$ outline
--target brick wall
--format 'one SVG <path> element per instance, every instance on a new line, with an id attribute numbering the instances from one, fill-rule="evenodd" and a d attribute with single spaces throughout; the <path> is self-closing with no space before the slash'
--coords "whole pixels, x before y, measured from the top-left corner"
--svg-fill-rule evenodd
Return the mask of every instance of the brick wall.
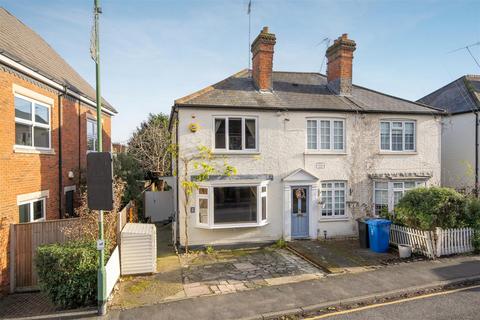
<path id="1" fill-rule="evenodd" d="M 9 291 L 9 225 L 19 222 L 17 195 L 49 190 L 49 196 L 46 201 L 46 219 L 56 219 L 61 217 L 59 192 L 62 189 L 62 213 L 65 209 L 65 196 L 63 190 L 65 186 L 77 185 L 77 192 L 80 176 L 80 172 L 84 171 L 86 163 L 86 120 L 87 114 L 95 119 L 96 112 L 84 104 L 69 97 L 62 97 L 62 113 L 61 126 L 59 126 L 59 92 L 51 88 L 8 69 L 0 66 L 0 111 L 2 115 L 0 121 L 0 221 L 5 227 L 0 229 L 0 296 Z M 38 154 L 14 152 L 15 136 L 15 118 L 13 84 L 15 84 L 54 100 L 51 110 L 51 144 L 54 154 Z M 110 151 L 111 137 L 111 125 L 110 116 L 104 115 L 103 120 L 104 126 L 103 130 L 104 150 Z M 59 127 L 62 135 L 62 173 L 63 181 L 61 189 L 59 190 Z M 69 171 L 74 172 L 74 179 L 68 177 Z"/>

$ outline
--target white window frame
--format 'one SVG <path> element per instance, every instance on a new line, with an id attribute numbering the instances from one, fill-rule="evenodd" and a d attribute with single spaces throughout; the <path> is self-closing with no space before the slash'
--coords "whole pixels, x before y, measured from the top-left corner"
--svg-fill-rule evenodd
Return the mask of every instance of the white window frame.
<path id="1" fill-rule="evenodd" d="M 305 144 L 305 148 L 307 152 L 336 153 L 346 153 L 346 122 L 344 118 L 333 118 L 335 117 L 321 118 L 316 117 L 314 118 L 306 118 L 305 129 L 306 127 Z M 320 122 L 322 121 L 329 121 L 330 125 L 329 142 L 330 148 L 321 148 L 321 139 Z M 335 132 L 334 129 L 334 122 L 342 122 L 343 132 L 343 149 L 334 149 L 334 142 L 335 144 L 334 137 Z M 316 141 L 317 149 L 309 148 L 308 143 L 308 121 L 316 121 Z"/>
<path id="2" fill-rule="evenodd" d="M 343 180 L 324 180 L 320 182 L 319 198 L 321 202 L 320 215 L 320 220 L 327 219 L 341 219 L 347 217 L 347 197 L 348 185 L 347 181 Z M 344 192 L 344 213 L 341 215 L 335 215 L 335 191 L 339 191 L 339 190 Z M 332 190 L 331 201 L 332 199 L 332 215 L 323 215 L 324 208 L 325 204 L 322 198 L 322 191 Z M 344 188 L 335 187 L 335 183 L 344 183 Z M 324 188 L 323 185 L 328 183 L 332 183 L 332 188 Z"/>
<path id="3" fill-rule="evenodd" d="M 87 152 L 96 152 L 98 149 L 98 124 L 96 119 L 90 118 L 87 117 L 86 125 L 86 129 L 87 145 Z M 88 143 L 88 141 L 90 137 L 88 134 L 88 127 L 89 123 L 94 123 L 96 133 L 95 131 L 95 133 L 93 138 L 94 140 L 94 149 L 92 150 L 88 149 L 89 148 Z"/>
<path id="4" fill-rule="evenodd" d="M 196 190 L 195 209 L 195 216 L 196 226 L 200 228 L 211 229 L 229 229 L 233 228 L 256 227 L 267 225 L 269 220 L 269 215 L 268 210 L 269 206 L 268 193 L 268 187 L 269 181 L 260 181 L 262 182 L 228 183 L 215 183 L 207 184 L 205 183 L 199 184 L 199 188 Z M 231 223 L 214 224 L 214 187 L 257 187 L 257 222 Z M 207 223 L 200 223 L 200 215 L 199 200 L 201 199 L 207 199 L 208 203 L 208 214 Z M 262 198 L 266 196 L 266 219 L 262 219 Z M 202 188 L 208 189 L 207 194 L 200 194 L 198 190 Z M 262 187 L 266 187 L 266 191 L 262 193 Z"/>
<path id="5" fill-rule="evenodd" d="M 214 152 L 227 153 L 257 153 L 259 149 L 259 130 L 258 117 L 254 116 L 238 116 L 231 115 L 227 116 L 213 116 L 213 140 L 212 138 L 213 144 L 212 149 Z M 241 119 L 242 150 L 229 150 L 229 119 Z M 255 120 L 255 148 L 245 148 L 245 120 Z M 215 126 L 215 121 L 218 119 L 223 119 L 225 122 L 225 148 L 216 148 L 215 141 L 216 137 Z"/>
<path id="6" fill-rule="evenodd" d="M 378 214 L 375 207 L 376 205 L 375 199 L 375 195 L 377 190 L 387 190 L 387 206 L 388 212 L 393 212 L 395 205 L 394 192 L 398 192 L 401 191 L 404 195 L 406 191 L 414 189 L 418 187 L 422 187 L 426 186 L 426 180 L 416 180 L 412 179 L 410 180 L 373 180 L 373 210 L 374 215 L 378 216 Z M 388 185 L 387 189 L 378 189 L 374 186 L 376 182 L 387 183 Z M 415 182 L 415 186 L 412 188 L 405 188 L 404 185 L 405 182 Z M 402 188 L 396 188 L 394 183 L 401 183 L 403 184 Z"/>
<path id="7" fill-rule="evenodd" d="M 379 138 L 379 148 L 381 152 L 403 153 L 406 152 L 416 152 L 417 144 L 417 126 L 415 120 L 387 119 L 383 119 L 385 120 L 380 120 L 379 131 L 380 131 Z M 393 141 L 392 137 L 393 123 L 397 122 L 402 123 L 402 150 L 393 150 L 392 147 Z M 413 143 L 413 149 L 405 149 L 405 123 L 409 123 L 413 124 L 413 132 L 414 136 Z M 382 123 L 389 123 L 389 149 L 382 149 L 382 143 L 381 138 L 382 132 L 381 127 Z"/>
<path id="8" fill-rule="evenodd" d="M 29 204 L 30 210 L 30 214 L 29 221 L 27 222 L 21 222 L 24 223 L 28 223 L 32 222 L 45 221 L 46 219 L 46 206 L 47 202 L 46 201 L 47 197 L 42 197 L 40 198 L 32 199 L 25 201 L 21 201 L 17 203 L 17 206 L 18 210 L 21 205 Z M 42 209 L 42 217 L 38 219 L 34 219 L 33 204 L 38 201 L 42 201 L 43 202 Z M 19 215 L 19 210 L 18 213 Z"/>
<path id="9" fill-rule="evenodd" d="M 15 123 L 17 123 L 29 126 L 31 131 L 31 145 L 16 144 L 16 136 L 15 139 L 15 148 L 20 148 L 35 150 L 52 150 L 51 133 L 52 132 L 51 127 L 52 122 L 51 111 L 52 106 L 48 104 L 18 93 L 14 93 L 14 98 L 19 98 L 30 102 L 32 107 L 31 112 L 32 116 L 32 120 L 28 120 L 20 118 L 15 117 Z M 35 146 L 34 128 L 36 127 L 48 129 L 48 139 L 49 147 L 39 147 Z M 48 114 L 49 124 L 36 123 L 35 119 L 35 105 L 38 105 L 47 108 Z M 14 103 L 14 114 L 15 112 L 15 101 Z M 16 128 L 15 130 L 15 136 L 16 134 Z"/>

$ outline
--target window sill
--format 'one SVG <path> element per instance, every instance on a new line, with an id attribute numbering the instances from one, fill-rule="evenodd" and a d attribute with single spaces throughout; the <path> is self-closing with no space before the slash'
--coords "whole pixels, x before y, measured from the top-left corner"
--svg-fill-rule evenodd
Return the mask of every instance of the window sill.
<path id="1" fill-rule="evenodd" d="M 217 155 L 255 155 L 259 155 L 262 154 L 258 151 L 230 151 L 214 150 L 212 153 L 212 154 Z"/>
<path id="2" fill-rule="evenodd" d="M 13 149 L 14 152 L 17 153 L 36 154 L 54 155 L 56 154 L 54 150 L 55 149 L 43 149 L 31 147 L 27 147 L 15 145 Z"/>
<path id="3" fill-rule="evenodd" d="M 416 155 L 419 153 L 415 151 L 381 151 L 377 154 L 382 155 Z"/>
<path id="4" fill-rule="evenodd" d="M 202 225 L 197 223 L 196 227 L 198 228 L 205 229 L 227 229 L 248 228 L 252 228 L 265 226 L 269 224 L 268 221 L 263 221 L 265 222 L 255 223 L 234 224 L 219 224 L 210 226 L 206 225 Z"/>
<path id="5" fill-rule="evenodd" d="M 305 150 L 304 153 L 306 155 L 347 155 L 347 152 L 345 151 L 324 151 L 318 150 L 320 151 L 309 150 Z"/>
<path id="6" fill-rule="evenodd" d="M 346 217 L 331 218 L 321 217 L 320 219 L 319 217 L 319 222 L 341 222 L 350 221 L 350 218 Z"/>

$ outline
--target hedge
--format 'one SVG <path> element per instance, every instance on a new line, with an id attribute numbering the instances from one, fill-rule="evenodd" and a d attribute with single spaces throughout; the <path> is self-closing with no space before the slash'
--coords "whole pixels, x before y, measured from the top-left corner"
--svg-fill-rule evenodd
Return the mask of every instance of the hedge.
<path id="1" fill-rule="evenodd" d="M 40 246 L 37 250 L 37 254 L 35 260 L 36 267 L 39 278 L 39 284 L 42 291 L 46 292 L 48 296 L 55 304 L 64 308 L 73 308 L 94 305 L 96 302 L 98 253 L 94 242 L 85 242 L 73 241 L 68 243 L 58 244 L 51 244 Z"/>

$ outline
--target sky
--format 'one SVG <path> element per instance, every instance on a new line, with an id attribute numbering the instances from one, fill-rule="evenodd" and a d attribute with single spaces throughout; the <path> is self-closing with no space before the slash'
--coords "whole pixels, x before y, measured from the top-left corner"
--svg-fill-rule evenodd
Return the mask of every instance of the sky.
<path id="1" fill-rule="evenodd" d="M 416 100 L 465 74 L 480 74 L 480 68 L 465 49 L 452 51 L 480 41 L 480 1 L 445 0 L 383 1 L 252 0 L 251 25 L 251 40 L 255 38 L 263 26 L 268 26 L 277 38 L 274 59 L 274 70 L 324 72 L 325 38 L 334 39 L 346 32 L 358 44 L 354 55 L 353 83 L 410 100 Z M 248 67 L 249 51 L 247 0 L 101 0 L 102 10 L 100 31 L 102 74 L 102 95 L 120 112 L 113 119 L 113 142 L 126 142 L 136 127 L 152 113 L 169 113 L 175 100 L 219 81 L 243 69 Z M 0 0 L 0 4 L 39 34 L 93 86 L 95 77 L 95 66 L 90 57 L 89 47 L 92 22 L 93 0 Z M 480 45 L 471 47 L 471 52 L 480 62 Z"/>

